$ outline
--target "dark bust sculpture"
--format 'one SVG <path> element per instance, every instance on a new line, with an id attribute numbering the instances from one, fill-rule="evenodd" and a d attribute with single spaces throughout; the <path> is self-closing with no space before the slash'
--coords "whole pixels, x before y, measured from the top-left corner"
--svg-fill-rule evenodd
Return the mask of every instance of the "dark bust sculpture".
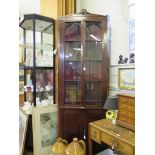
<path id="1" fill-rule="evenodd" d="M 123 57 L 124 56 L 120 55 L 119 56 L 118 64 L 124 64 Z"/>
<path id="2" fill-rule="evenodd" d="M 136 54 L 132 53 L 130 55 L 130 63 L 135 63 L 135 55 Z"/>

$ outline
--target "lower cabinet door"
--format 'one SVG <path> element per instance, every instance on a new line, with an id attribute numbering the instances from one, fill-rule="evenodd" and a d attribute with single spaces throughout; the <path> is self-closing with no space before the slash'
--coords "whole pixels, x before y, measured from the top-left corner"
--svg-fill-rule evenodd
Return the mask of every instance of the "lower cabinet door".
<path id="1" fill-rule="evenodd" d="M 86 144 L 88 143 L 88 126 L 90 122 L 105 118 L 105 110 L 101 109 L 81 109 L 63 108 L 59 108 L 59 136 L 66 139 L 69 142 L 71 142 L 75 136 L 76 137 L 79 139 L 85 140 Z"/>
<path id="2" fill-rule="evenodd" d="M 82 138 L 82 132 L 83 124 L 84 123 L 83 120 L 84 117 L 82 112 L 81 114 L 81 110 L 75 109 L 77 110 L 72 109 L 68 109 L 64 108 L 66 109 L 60 109 L 60 113 L 59 117 L 60 117 L 59 125 L 59 129 L 60 133 L 59 131 L 61 137 L 64 138 L 69 142 L 71 142 L 75 136 L 76 137 L 80 139 L 81 138 Z"/>

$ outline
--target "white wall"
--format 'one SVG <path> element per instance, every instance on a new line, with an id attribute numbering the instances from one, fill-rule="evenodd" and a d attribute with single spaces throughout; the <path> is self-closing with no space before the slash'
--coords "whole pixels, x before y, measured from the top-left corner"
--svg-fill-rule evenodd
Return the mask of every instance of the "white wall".
<path id="1" fill-rule="evenodd" d="M 32 14 L 33 13 L 40 14 L 40 0 L 19 0 L 19 15 L 20 17 L 24 15 L 25 14 Z"/>
<path id="2" fill-rule="evenodd" d="M 111 49 L 110 64 L 113 65 L 117 64 L 119 55 L 121 54 L 125 57 L 128 57 L 128 15 L 128 0 L 77 0 L 77 12 L 81 12 L 79 11 L 83 8 L 87 9 L 88 12 L 103 15 L 109 15 L 110 17 L 111 36 Z"/>

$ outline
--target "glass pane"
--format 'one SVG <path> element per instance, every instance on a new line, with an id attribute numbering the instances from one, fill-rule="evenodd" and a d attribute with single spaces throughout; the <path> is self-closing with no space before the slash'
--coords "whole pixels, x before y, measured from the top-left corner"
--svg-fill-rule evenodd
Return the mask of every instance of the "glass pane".
<path id="1" fill-rule="evenodd" d="M 33 75 L 32 70 L 26 70 L 25 72 L 25 76 L 26 80 L 25 82 L 26 82 L 24 86 L 24 90 L 26 93 L 26 101 L 32 104 L 33 102 Z"/>
<path id="2" fill-rule="evenodd" d="M 85 45 L 85 53 L 84 54 L 85 60 L 100 61 L 102 61 L 102 42 L 86 42 Z"/>
<path id="3" fill-rule="evenodd" d="M 103 74 L 102 67 L 103 69 L 102 64 L 101 62 L 98 62 L 97 67 L 97 80 L 103 80 Z"/>
<path id="4" fill-rule="evenodd" d="M 36 61 L 36 66 L 45 67 L 53 67 L 53 36 L 52 34 L 43 34 L 42 43 L 41 40 L 41 33 L 37 32 L 35 34 L 36 38 L 35 45 Z M 34 46 L 32 38 L 33 38 L 33 34 L 32 31 L 26 31 L 26 44 L 22 46 L 25 50 L 25 58 L 24 63 L 26 67 L 32 67 L 33 65 L 33 50 Z M 44 39 L 46 40 L 43 40 Z M 49 44 L 50 43 L 52 44 Z"/>
<path id="5" fill-rule="evenodd" d="M 36 72 L 36 91 L 46 91 L 53 90 L 53 70 L 47 69 L 49 70 L 45 69 L 47 70 L 40 69 L 37 69 Z"/>
<path id="6" fill-rule="evenodd" d="M 48 69 L 48 70 L 37 69 L 36 72 L 36 105 L 43 104 L 52 104 L 53 102 L 53 83 L 54 85 L 53 78 L 53 70 Z"/>
<path id="7" fill-rule="evenodd" d="M 53 53 L 52 48 L 49 52 L 49 50 L 36 50 L 36 66 L 39 67 L 53 67 Z"/>
<path id="8" fill-rule="evenodd" d="M 26 76 L 25 75 L 26 78 L 26 85 L 29 86 L 33 85 L 33 75 L 32 70 L 26 70 L 26 74 L 25 72 Z"/>
<path id="9" fill-rule="evenodd" d="M 88 21 L 90 22 L 86 22 L 86 40 L 89 41 L 102 41 L 102 22 L 100 21 Z"/>
<path id="10" fill-rule="evenodd" d="M 65 41 L 80 41 L 81 39 L 80 24 L 80 22 L 66 22 L 65 25 Z"/>
<path id="11" fill-rule="evenodd" d="M 90 77 L 89 78 L 90 68 L 89 64 L 90 66 L 89 61 L 88 61 L 86 62 L 85 63 L 85 69 L 86 67 L 85 74 L 85 80 L 88 81 L 89 81 Z"/>
<path id="12" fill-rule="evenodd" d="M 65 82 L 65 101 L 79 101 L 80 99 L 80 82 Z"/>
<path id="13" fill-rule="evenodd" d="M 51 34 L 45 33 L 35 32 L 35 36 L 36 36 L 35 44 L 36 60 L 36 66 L 41 67 L 53 67 L 53 34 Z"/>
<path id="14" fill-rule="evenodd" d="M 33 102 L 33 92 L 27 91 L 26 94 L 26 102 L 28 102 L 32 104 Z"/>
<path id="15" fill-rule="evenodd" d="M 129 23 L 129 35 L 135 35 L 135 20 L 130 20 Z"/>
<path id="16" fill-rule="evenodd" d="M 33 65 L 33 52 L 35 52 L 36 58 L 36 66 L 43 67 L 53 67 L 53 28 L 53 24 L 47 22 L 36 20 L 36 31 L 38 32 L 35 32 L 35 51 L 33 51 L 34 49 L 34 42 L 33 38 L 34 38 L 32 30 L 26 30 L 26 44 L 22 46 L 25 48 L 25 58 L 24 63 L 26 67 L 32 67 Z M 52 31 L 52 32 L 49 32 L 49 30 Z M 40 32 L 41 31 L 43 32 Z"/>
<path id="17" fill-rule="evenodd" d="M 102 80 L 102 62 L 86 61 L 88 62 L 85 62 L 86 69 L 85 74 L 85 80 L 89 81 L 88 80 L 94 81 L 97 80 Z"/>
<path id="18" fill-rule="evenodd" d="M 27 67 L 32 67 L 33 65 L 33 49 L 25 49 L 25 56 L 24 65 Z"/>
<path id="19" fill-rule="evenodd" d="M 101 66 L 102 64 L 98 62 L 90 62 L 90 80 L 102 80 L 101 71 Z"/>
<path id="20" fill-rule="evenodd" d="M 65 61 L 80 61 L 81 59 L 81 43 L 79 42 L 68 42 L 66 43 L 65 44 Z"/>
<path id="21" fill-rule="evenodd" d="M 35 31 L 40 32 L 48 33 L 53 34 L 53 23 L 41 20 L 39 20 L 35 19 Z M 25 28 L 24 29 L 33 31 L 33 19 L 27 19 L 22 23 L 21 27 Z"/>
<path id="22" fill-rule="evenodd" d="M 36 18 L 35 23 L 35 31 L 40 32 L 46 33 L 53 34 L 53 23 L 41 20 L 37 20 Z"/>
<path id="23" fill-rule="evenodd" d="M 65 62 L 64 71 L 64 79 L 67 80 L 80 80 L 80 69 L 81 67 L 80 62 Z"/>
<path id="24" fill-rule="evenodd" d="M 134 50 L 135 48 L 135 37 L 136 36 L 132 35 L 130 36 L 129 37 L 129 50 Z"/>
<path id="25" fill-rule="evenodd" d="M 97 101 L 98 100 L 102 100 L 102 84 L 104 83 L 100 82 L 94 82 L 90 81 L 92 82 L 85 82 L 85 86 L 86 98 L 87 101 L 92 100 Z"/>

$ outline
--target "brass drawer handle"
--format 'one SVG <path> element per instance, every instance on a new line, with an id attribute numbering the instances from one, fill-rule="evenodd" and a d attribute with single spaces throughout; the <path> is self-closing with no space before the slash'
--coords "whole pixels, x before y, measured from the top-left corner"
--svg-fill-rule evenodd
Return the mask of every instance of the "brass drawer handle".
<path id="1" fill-rule="evenodd" d="M 121 99 L 122 102 L 127 102 L 129 100 L 125 99 Z"/>
<path id="2" fill-rule="evenodd" d="M 124 118 L 121 118 L 121 120 L 126 121 L 128 119 Z"/>
<path id="3" fill-rule="evenodd" d="M 111 147 L 113 151 L 114 150 L 115 150 L 117 146 L 117 144 L 115 139 L 112 139 L 111 145 L 113 146 Z"/>
<path id="4" fill-rule="evenodd" d="M 128 109 L 127 108 L 127 106 L 122 106 L 121 108 L 124 110 Z"/>
<path id="5" fill-rule="evenodd" d="M 126 112 L 121 112 L 121 114 L 126 115 L 128 113 Z"/>

